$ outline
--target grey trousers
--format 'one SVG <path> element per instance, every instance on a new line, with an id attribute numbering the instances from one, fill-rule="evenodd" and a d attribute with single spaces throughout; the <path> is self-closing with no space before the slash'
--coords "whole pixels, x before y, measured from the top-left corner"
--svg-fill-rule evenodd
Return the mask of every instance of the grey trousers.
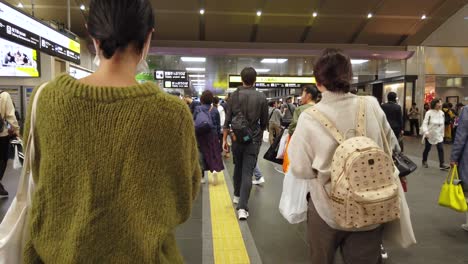
<path id="1" fill-rule="evenodd" d="M 237 210 L 241 209 L 248 210 L 248 202 L 250 194 L 252 187 L 252 177 L 254 169 L 257 163 L 257 160 L 261 144 L 259 143 L 240 144 L 233 141 L 232 149 L 233 157 L 235 165 L 234 172 L 233 180 L 234 184 L 234 196 L 240 197 L 238 205 Z"/>
<path id="2" fill-rule="evenodd" d="M 349 232 L 332 229 L 318 214 L 311 200 L 308 206 L 308 218 L 307 222 L 308 230 L 308 239 L 310 251 L 311 264 L 333 264 L 337 249 L 340 249 L 345 264 L 377 264 L 382 263 L 381 253 L 382 235 L 383 226 L 370 231 L 358 232 Z"/>

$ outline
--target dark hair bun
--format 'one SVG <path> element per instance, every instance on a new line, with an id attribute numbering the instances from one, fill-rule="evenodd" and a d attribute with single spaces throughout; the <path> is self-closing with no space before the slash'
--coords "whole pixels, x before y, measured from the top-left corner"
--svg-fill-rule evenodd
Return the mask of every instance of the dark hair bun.
<path id="1" fill-rule="evenodd" d="M 328 91 L 335 92 L 348 93 L 351 87 L 352 69 L 350 58 L 340 50 L 336 49 L 326 49 L 322 54 L 317 61 L 314 66 L 314 75 L 318 83 L 326 87 Z"/>
<path id="2" fill-rule="evenodd" d="M 118 47 L 117 41 L 114 39 L 110 39 L 108 40 L 101 40 L 100 48 L 103 52 L 104 57 L 107 58 L 111 58 L 114 54 Z"/>
<path id="3" fill-rule="evenodd" d="M 141 53 L 148 35 L 154 28 L 154 16 L 152 7 L 149 0 L 91 0 L 88 21 L 88 31 L 91 37 L 99 41 L 104 58 L 109 59 L 120 49 L 124 49 L 132 44 L 135 46 L 136 52 Z"/>

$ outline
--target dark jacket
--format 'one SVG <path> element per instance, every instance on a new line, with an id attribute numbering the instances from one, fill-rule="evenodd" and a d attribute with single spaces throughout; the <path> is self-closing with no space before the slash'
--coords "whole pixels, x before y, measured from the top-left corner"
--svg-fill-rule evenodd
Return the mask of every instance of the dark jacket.
<path id="1" fill-rule="evenodd" d="M 191 113 L 194 114 L 195 110 L 197 107 L 198 106 L 202 105 L 201 104 L 200 102 L 193 100 L 191 104 L 189 106 Z"/>
<path id="2" fill-rule="evenodd" d="M 454 142 L 452 150 L 451 159 L 453 161 L 458 162 L 459 177 L 463 181 L 464 185 L 465 192 L 468 192 L 468 161 L 467 163 L 468 157 L 468 107 L 464 107 L 461 111 L 459 121 L 459 125 L 456 133 Z"/>
<path id="3" fill-rule="evenodd" d="M 401 132 L 404 128 L 403 118 L 401 106 L 399 105 L 395 102 L 389 102 L 382 105 L 382 108 L 392 129 L 393 130 L 396 137 L 399 138 L 401 134 Z"/>
<path id="4" fill-rule="evenodd" d="M 224 126 L 225 129 L 229 129 L 233 118 L 236 115 L 239 107 L 249 123 L 249 125 L 253 132 L 253 141 L 256 143 L 261 143 L 263 138 L 263 131 L 266 130 L 269 122 L 268 107 L 266 97 L 264 94 L 257 91 L 253 88 L 247 87 L 239 87 L 238 90 L 231 94 L 226 111 L 226 118 Z"/>

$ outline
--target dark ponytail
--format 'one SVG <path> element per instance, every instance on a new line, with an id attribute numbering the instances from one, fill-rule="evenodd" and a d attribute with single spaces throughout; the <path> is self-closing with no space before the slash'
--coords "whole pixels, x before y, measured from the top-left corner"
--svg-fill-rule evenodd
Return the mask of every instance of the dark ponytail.
<path id="1" fill-rule="evenodd" d="M 121 50 L 127 48 L 130 44 L 134 44 L 137 52 L 141 53 L 143 49 L 147 36 L 154 28 L 154 16 L 152 7 L 149 0 L 91 0 L 89 12 L 89 16 L 87 25 L 90 36 L 100 41 L 100 48 L 103 52 L 103 56 L 107 59 L 111 58 L 117 50 Z"/>
<path id="2" fill-rule="evenodd" d="M 316 102 L 319 98 L 320 94 L 321 94 L 317 87 L 314 85 L 307 85 L 303 87 L 303 91 L 307 92 L 306 93 L 306 94 L 310 94 L 313 101 Z"/>

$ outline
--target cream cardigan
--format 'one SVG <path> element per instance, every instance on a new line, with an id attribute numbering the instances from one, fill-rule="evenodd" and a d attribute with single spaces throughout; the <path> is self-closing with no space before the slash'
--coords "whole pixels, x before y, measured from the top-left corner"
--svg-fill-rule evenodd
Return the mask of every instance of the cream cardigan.
<path id="1" fill-rule="evenodd" d="M 15 115 L 15 110 L 11 97 L 7 92 L 4 92 L 0 94 L 0 114 L 2 118 L 10 124 L 15 131 L 15 132 L 19 134 L 19 127 L 18 122 Z M 0 137 L 5 137 L 9 135 L 8 133 L 8 129 L 5 127 L 3 131 L 0 133 Z"/>
<path id="2" fill-rule="evenodd" d="M 329 200 L 331 171 L 330 173 L 331 161 L 338 144 L 328 131 L 306 110 L 300 116 L 297 127 L 289 145 L 288 152 L 290 163 L 290 169 L 293 175 L 299 178 L 311 179 L 309 187 L 311 198 L 319 215 L 331 228 L 350 231 L 360 231 L 369 230 L 376 227 L 348 230 L 339 227 L 334 220 L 331 204 Z M 358 111 L 359 101 L 359 97 L 350 93 L 346 94 L 341 94 L 326 92 L 322 94 L 322 101 L 314 106 L 336 125 L 342 134 L 347 134 L 347 137 L 353 137 L 355 132 L 351 131 L 356 127 L 356 116 Z M 387 120 L 385 115 L 377 101 L 374 97 L 366 97 L 366 110 L 367 136 L 373 139 L 379 146 L 383 147 L 383 143 L 381 129 L 381 125 L 392 149 L 399 149 L 397 140 L 394 135 Z"/>

